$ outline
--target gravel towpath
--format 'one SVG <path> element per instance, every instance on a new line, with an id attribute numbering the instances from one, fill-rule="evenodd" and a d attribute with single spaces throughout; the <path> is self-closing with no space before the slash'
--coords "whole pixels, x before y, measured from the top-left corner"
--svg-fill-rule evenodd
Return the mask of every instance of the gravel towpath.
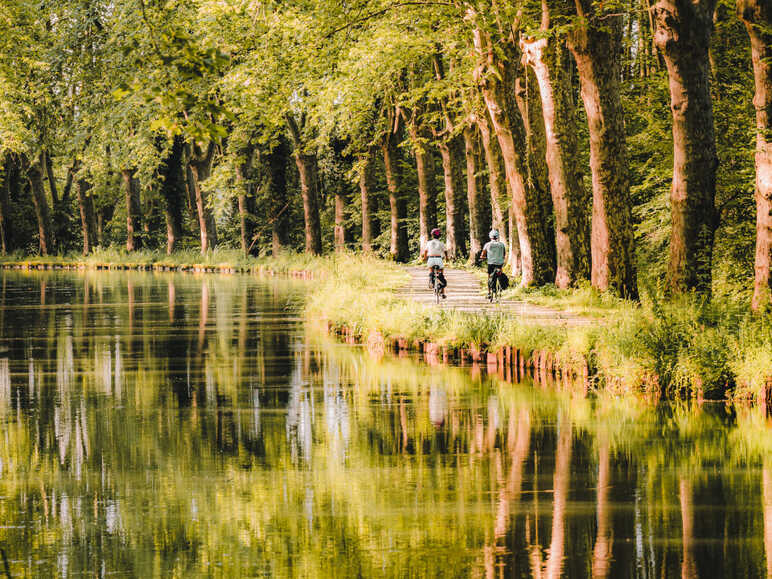
<path id="1" fill-rule="evenodd" d="M 504 299 L 497 303 L 491 304 L 487 300 L 478 277 L 468 271 L 446 268 L 445 275 L 448 285 L 446 289 L 447 299 L 436 305 L 434 294 L 429 284 L 428 269 L 422 266 L 415 266 L 406 268 L 411 277 L 410 281 L 398 292 L 403 296 L 423 304 L 450 310 L 485 313 L 507 312 L 529 323 L 548 325 L 589 325 L 595 321 L 573 314 L 516 300 Z"/>

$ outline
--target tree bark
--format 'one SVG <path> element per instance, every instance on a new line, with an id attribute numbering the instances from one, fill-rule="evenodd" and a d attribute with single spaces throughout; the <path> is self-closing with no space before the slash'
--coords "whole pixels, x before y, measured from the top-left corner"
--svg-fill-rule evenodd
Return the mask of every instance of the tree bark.
<path id="1" fill-rule="evenodd" d="M 361 206 L 361 215 L 362 227 L 361 232 L 362 238 L 361 240 L 363 252 L 368 253 L 372 252 L 373 248 L 373 220 L 371 203 L 372 201 L 371 190 L 372 192 L 373 153 L 372 149 L 368 149 L 360 159 L 358 184 L 359 183 Z"/>
<path id="2" fill-rule="evenodd" d="M 472 264 L 479 255 L 488 238 L 488 234 L 491 223 L 491 214 L 490 197 L 485 194 L 484 186 L 479 175 L 478 167 L 480 158 L 479 143 L 479 137 L 476 131 L 477 127 L 473 125 L 465 128 L 463 133 L 465 148 L 467 183 L 467 199 L 469 215 L 469 238 L 470 242 L 469 259 Z"/>
<path id="3" fill-rule="evenodd" d="M 500 148 L 496 137 L 492 138 L 487 109 L 483 114 L 476 116 L 476 121 L 480 133 L 488 171 L 488 179 L 490 196 L 492 227 L 500 232 L 500 241 L 509 246 L 509 228 L 508 217 L 510 196 L 507 187 L 505 171 Z"/>
<path id="4" fill-rule="evenodd" d="M 443 122 L 442 130 L 432 129 L 434 136 L 437 140 L 443 167 L 445 190 L 446 222 L 446 248 L 448 255 L 451 259 L 464 256 L 465 252 L 464 210 L 463 175 L 462 162 L 464 147 L 462 136 L 458 134 L 456 124 L 447 108 L 446 103 L 441 103 Z M 436 80 L 441 81 L 446 80 L 441 55 L 435 52 L 433 56 L 433 63 Z"/>
<path id="5" fill-rule="evenodd" d="M 126 247 L 127 251 L 131 252 L 140 248 L 140 242 L 135 236 L 139 229 L 140 225 L 140 213 L 139 194 L 134 177 L 134 170 L 121 170 L 126 206 L 127 232 Z"/>
<path id="6" fill-rule="evenodd" d="M 416 165 L 418 190 L 419 196 L 419 235 L 420 247 L 423 248 L 429 239 L 431 230 L 435 228 L 437 222 L 436 193 L 434 187 L 434 161 L 431 155 L 425 147 L 420 147 L 414 150 Z"/>
<path id="7" fill-rule="evenodd" d="M 555 268 L 554 245 L 548 219 L 538 192 L 528 180 L 528 161 L 523 154 L 526 150 L 526 140 L 524 122 L 518 110 L 510 87 L 514 86 L 519 59 L 518 50 L 514 40 L 501 42 L 499 48 L 507 53 L 506 61 L 502 61 L 493 48 L 490 38 L 479 26 L 474 29 L 474 41 L 478 59 L 478 66 L 475 71 L 475 77 L 482 91 L 503 156 L 507 179 L 512 196 L 512 208 L 514 213 L 519 241 L 521 268 L 521 286 L 539 285 L 553 281 Z"/>
<path id="8" fill-rule="evenodd" d="M 17 247 L 14 234 L 14 224 L 10 220 L 11 199 L 20 199 L 23 183 L 22 170 L 23 168 L 19 158 L 16 155 L 6 154 L 3 175 L 3 185 L 0 189 L 0 209 L 3 215 L 3 240 L 5 251 L 12 251 Z"/>
<path id="9" fill-rule="evenodd" d="M 290 153 L 289 144 L 282 135 L 278 142 L 267 156 L 268 177 L 270 181 L 268 188 L 270 195 L 269 205 L 272 234 L 272 255 L 278 255 L 288 243 L 289 219 L 289 201 L 287 189 L 286 170 Z"/>
<path id="10" fill-rule="evenodd" d="M 587 210 L 590 202 L 588 193 L 581 183 L 576 135 L 576 120 L 572 103 L 570 78 L 566 69 L 569 58 L 567 51 L 557 38 L 550 36 L 536 39 L 521 40 L 521 47 L 529 65 L 533 68 L 541 97 L 546 143 L 546 161 L 548 169 L 550 189 L 554 208 L 557 260 L 555 283 L 558 288 L 566 288 L 590 277 L 590 225 Z M 542 29 L 545 33 L 549 28 L 549 15 L 547 1 L 542 0 Z"/>
<path id="11" fill-rule="evenodd" d="M 434 173 L 434 161 L 428 149 L 429 135 L 419 119 L 423 111 L 421 107 L 415 106 L 409 118 L 405 119 L 415 159 L 419 200 L 419 246 L 422 251 L 429 239 L 431 230 L 436 227 L 437 216 L 436 211 L 436 194 L 433 181 Z"/>
<path id="12" fill-rule="evenodd" d="M 207 147 L 206 151 L 202 151 L 197 144 L 187 145 L 186 149 L 189 169 L 188 177 L 189 187 L 194 194 L 200 232 L 201 252 L 205 253 L 216 246 L 217 242 L 216 228 L 213 214 L 208 202 L 208 195 L 201 189 L 201 183 L 209 177 L 215 146 L 211 141 Z"/>
<path id="13" fill-rule="evenodd" d="M 320 255 L 322 251 L 321 229 L 319 211 L 318 171 L 316 154 L 306 152 L 302 133 L 304 117 L 301 118 L 300 126 L 292 115 L 286 115 L 289 130 L 294 143 L 294 155 L 300 178 L 301 193 L 303 201 L 305 228 L 305 251 L 315 255 Z"/>
<path id="14" fill-rule="evenodd" d="M 252 161 L 254 153 L 254 147 L 248 147 L 240 152 L 242 157 L 238 161 L 235 170 L 238 187 L 237 200 L 237 208 L 239 216 L 239 234 L 241 250 L 244 255 L 248 255 L 252 244 L 253 230 L 253 216 L 250 211 L 248 198 L 252 192 L 252 187 L 250 181 L 252 174 Z"/>
<path id="15" fill-rule="evenodd" d="M 756 113 L 756 139 L 755 168 L 756 172 L 755 189 L 757 216 L 754 288 L 752 303 L 753 310 L 760 311 L 772 302 L 772 278 L 769 273 L 772 259 L 772 130 L 770 123 L 772 116 L 772 6 L 768 0 L 738 0 L 738 12 L 745 25 L 750 37 L 755 86 L 753 102 Z"/>
<path id="16" fill-rule="evenodd" d="M 672 226 L 667 281 L 668 289 L 675 294 L 693 289 L 709 295 L 711 288 L 712 253 L 714 234 L 717 223 L 715 204 L 715 179 L 718 162 L 715 145 L 708 52 L 713 23 L 712 18 L 716 0 L 659 0 L 652 8 L 656 24 L 655 41 L 664 57 L 668 72 L 673 123 L 674 156 L 673 177 L 671 193 L 671 216 Z"/>
<path id="17" fill-rule="evenodd" d="M 10 195 L 9 194 L 11 177 L 10 172 L 12 161 L 8 153 L 2 159 L 2 165 L 0 165 L 0 176 L 2 176 L 0 183 L 0 255 L 7 255 L 7 235 L 6 224 L 8 212 Z"/>
<path id="18" fill-rule="evenodd" d="M 33 203 L 36 215 L 38 225 L 39 247 L 40 251 L 43 256 L 47 256 L 50 252 L 54 250 L 54 244 L 49 206 L 46 198 L 41 163 L 39 161 L 29 166 L 28 171 L 28 178 L 30 185 Z"/>
<path id="19" fill-rule="evenodd" d="M 45 168 L 46 178 L 48 182 L 54 211 L 58 209 L 61 202 L 58 193 L 55 177 L 53 171 L 53 163 L 51 158 L 47 151 L 44 150 L 41 154 L 41 162 Z"/>
<path id="20" fill-rule="evenodd" d="M 407 214 L 407 207 L 406 200 L 400 190 L 396 164 L 396 152 L 392 134 L 388 133 L 384 138 L 382 149 L 387 186 L 389 197 L 391 219 L 390 224 L 390 253 L 393 260 L 400 262 L 407 262 L 408 255 L 406 218 Z"/>
<path id="21" fill-rule="evenodd" d="M 590 161 L 593 189 L 593 204 L 591 228 L 591 278 L 593 287 L 603 291 L 609 290 L 622 297 L 637 299 L 638 293 L 635 266 L 634 240 L 624 124 L 619 88 L 619 64 L 621 24 L 618 16 L 607 14 L 595 15 L 591 0 L 575 0 L 581 21 L 568 35 L 568 44 L 577 64 L 582 98 L 587 116 L 590 139 Z"/>
<path id="22" fill-rule="evenodd" d="M 346 199 L 343 193 L 339 189 L 335 194 L 335 210 L 334 241 L 335 251 L 340 253 L 346 250 L 345 210 Z"/>
<path id="23" fill-rule="evenodd" d="M 76 190 L 80 216 L 83 242 L 83 255 L 87 255 L 92 251 L 96 241 L 96 234 L 94 216 L 93 201 L 88 192 L 91 187 L 90 183 L 84 179 L 79 179 L 76 185 Z"/>
<path id="24" fill-rule="evenodd" d="M 517 229 L 516 219 L 514 211 L 514 207 L 510 204 L 507 216 L 508 222 L 508 228 L 510 233 L 509 238 L 509 257 L 508 262 L 510 266 L 513 276 L 517 277 L 518 276 L 522 277 L 523 271 L 522 259 L 520 247 L 519 235 Z"/>
<path id="25" fill-rule="evenodd" d="M 163 207 L 167 233 L 167 254 L 171 254 L 174 250 L 177 242 L 182 235 L 182 211 L 185 200 L 186 190 L 184 162 L 184 142 L 181 136 L 175 136 L 172 145 L 171 149 L 160 170 L 163 181 L 161 185 L 161 191 L 163 199 Z"/>
<path id="26" fill-rule="evenodd" d="M 299 171 L 304 212 L 305 228 L 305 251 L 314 255 L 322 254 L 321 231 L 318 203 L 318 183 L 316 155 L 302 153 L 296 150 L 295 155 L 296 165 Z"/>
<path id="27" fill-rule="evenodd" d="M 459 136 L 453 136 L 442 139 L 438 144 L 443 166 L 446 221 L 446 247 L 449 257 L 453 259 L 461 256 L 465 253 L 464 240 L 464 229 L 462 205 L 463 185 L 463 173 L 461 165 L 462 149 L 463 145 Z"/>
<path id="28" fill-rule="evenodd" d="M 552 202 L 548 191 L 549 187 L 548 172 L 546 162 L 546 138 L 541 103 L 538 86 L 534 73 L 530 68 L 524 66 L 518 68 L 518 75 L 515 82 L 515 100 L 522 119 L 525 132 L 525 158 L 527 170 L 527 180 L 534 192 L 534 197 L 542 207 L 542 214 L 544 218 L 551 222 L 553 213 Z M 552 228 L 548 228 L 549 242 L 554 251 L 554 232 Z"/>

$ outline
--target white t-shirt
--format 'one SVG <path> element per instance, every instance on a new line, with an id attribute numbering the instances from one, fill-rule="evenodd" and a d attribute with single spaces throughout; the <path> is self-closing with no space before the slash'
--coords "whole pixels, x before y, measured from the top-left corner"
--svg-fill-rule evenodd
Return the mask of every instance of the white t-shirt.
<path id="1" fill-rule="evenodd" d="M 444 257 L 445 251 L 446 251 L 445 244 L 441 241 L 437 239 L 432 239 L 427 242 L 426 246 L 427 256 L 431 258 L 432 257 Z"/>

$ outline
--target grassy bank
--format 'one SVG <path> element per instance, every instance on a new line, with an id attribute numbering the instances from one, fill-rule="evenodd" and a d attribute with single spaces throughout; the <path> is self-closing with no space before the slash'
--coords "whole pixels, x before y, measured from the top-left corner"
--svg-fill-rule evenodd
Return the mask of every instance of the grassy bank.
<path id="1" fill-rule="evenodd" d="M 161 251 L 142 250 L 129 253 L 121 249 L 98 249 L 86 256 L 79 254 L 71 254 L 60 256 L 36 256 L 32 257 L 17 253 L 0 256 L 0 266 L 27 268 L 36 268 L 59 267 L 93 269 L 153 269 L 183 271 L 196 270 L 249 273 L 255 273 L 268 270 L 278 273 L 303 272 L 312 274 L 326 271 L 329 267 L 326 259 L 289 252 L 278 257 L 258 257 L 246 256 L 239 250 L 219 249 L 203 254 L 198 250 L 179 251 L 169 255 Z"/>
<path id="2" fill-rule="evenodd" d="M 511 346 L 528 356 L 533 352 L 549 352 L 560 367 L 573 368 L 588 362 L 596 387 L 615 392 L 650 390 L 667 397 L 693 396 L 717 399 L 727 397 L 760 398 L 772 380 L 772 320 L 767 316 L 752 316 L 746 304 L 720 299 L 707 303 L 691 296 L 668 302 L 656 295 L 647 294 L 639 305 L 600 294 L 588 288 L 564 293 L 570 310 L 599 317 L 598 323 L 590 326 L 560 327 L 527 324 L 510 314 L 485 315 L 441 310 L 402 299 L 393 290 L 408 279 L 402 268 L 386 262 L 350 256 L 343 259 L 328 259 L 328 276 L 310 296 L 307 309 L 310 316 L 329 321 L 333 327 L 346 327 L 364 342 L 374 332 L 389 340 L 401 338 L 409 343 L 426 341 L 454 348 L 496 349 Z"/>
<path id="3" fill-rule="evenodd" d="M 512 314 L 485 315 L 444 310 L 423 306 L 398 296 L 394 290 L 409 280 L 406 271 L 391 262 L 350 254 L 317 258 L 290 253 L 275 257 L 246 257 L 236 250 L 219 250 L 203 255 L 194 251 L 173 254 L 145 251 L 129 253 L 112 249 L 98 251 L 86 257 L 79 255 L 32 259 L 17 255 L 0 258 L 0 265 L 19 267 L 129 268 L 258 273 L 304 273 L 316 280 L 306 306 L 309 317 L 349 331 L 362 341 L 375 334 L 386 340 L 402 339 L 409 343 L 428 342 L 444 347 L 495 351 L 502 347 L 512 347 L 527 357 L 536 352 L 548 352 L 555 366 L 577 372 L 587 366 L 596 388 L 617 392 L 649 390 L 669 398 L 684 395 L 711 397 L 761 398 L 772 382 L 772 320 L 769 315 L 752 316 L 745 302 L 724 297 L 705 302 L 691 296 L 668 302 L 653 292 L 646 293 L 638 305 L 584 288 L 568 291 L 550 289 L 526 290 L 514 288 L 507 293 L 515 297 L 597 318 L 598 324 L 575 327 L 543 326 L 525 323 Z"/>

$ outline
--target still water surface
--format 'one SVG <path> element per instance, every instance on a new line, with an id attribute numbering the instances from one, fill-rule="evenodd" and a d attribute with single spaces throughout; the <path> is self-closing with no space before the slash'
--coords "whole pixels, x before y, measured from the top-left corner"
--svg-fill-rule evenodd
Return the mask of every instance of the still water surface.
<path id="1" fill-rule="evenodd" d="M 409 360 L 376 359 L 356 348 L 322 342 L 298 314 L 304 285 L 251 278 L 133 273 L 5 273 L 0 273 L 0 576 L 286 577 L 772 577 L 772 426 L 756 409 L 672 406 L 655 408 L 630 400 L 588 399 L 527 381 L 512 385 L 469 369 L 431 368 Z"/>

